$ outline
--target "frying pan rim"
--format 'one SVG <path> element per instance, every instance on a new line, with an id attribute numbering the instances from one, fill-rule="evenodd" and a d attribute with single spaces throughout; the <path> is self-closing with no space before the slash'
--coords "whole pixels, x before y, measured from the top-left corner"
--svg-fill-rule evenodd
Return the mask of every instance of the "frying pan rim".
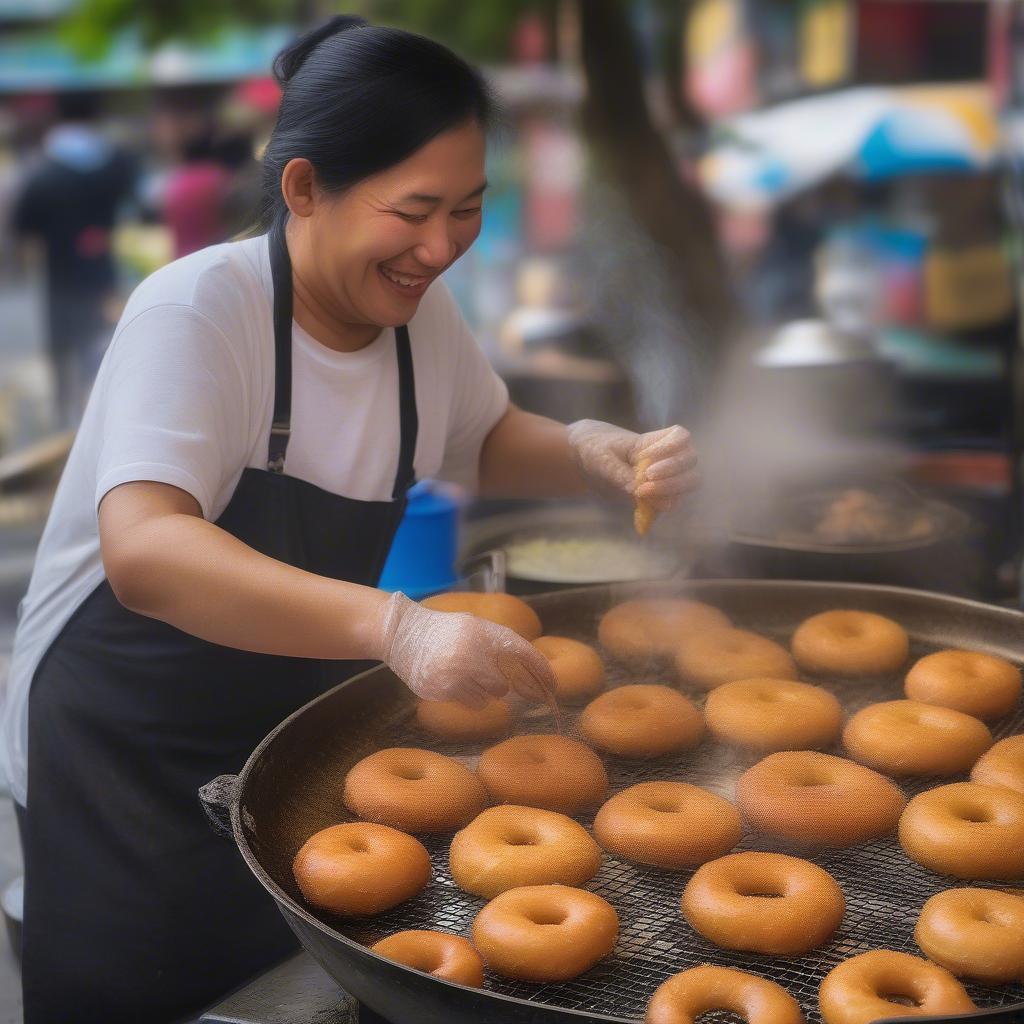
<path id="1" fill-rule="evenodd" d="M 910 553 L 933 547 L 960 535 L 971 527 L 971 518 L 965 511 L 942 502 L 926 501 L 924 506 L 941 511 L 944 519 L 943 530 L 913 541 L 893 541 L 886 543 L 848 545 L 820 543 L 809 541 L 774 539 L 742 530 L 733 531 L 729 536 L 729 542 L 746 547 L 769 551 L 786 551 L 827 556 L 853 557 L 891 554 Z M 920 593 L 934 593 L 926 591 L 916 591 Z M 843 586 L 850 586 L 855 584 L 839 584 Z"/>
<path id="2" fill-rule="evenodd" d="M 386 958 L 334 929 L 309 912 L 277 885 L 257 859 L 244 834 L 241 819 L 241 800 L 249 774 L 264 752 L 289 725 L 309 708 L 385 666 L 378 665 L 345 680 L 297 709 L 269 732 L 248 757 L 237 777 L 230 808 L 233 837 L 249 869 L 281 906 L 310 926 L 360 954 L 367 954 L 394 969 L 413 972 L 441 985 L 478 994 L 505 1002 L 532 1008 L 542 1005 L 530 1000 L 452 982 Z M 827 581 L 725 578 L 676 580 L 665 582 L 631 582 L 590 585 L 525 598 L 530 605 L 560 604 L 582 592 L 588 593 L 600 588 L 613 598 L 631 591 L 646 594 L 662 591 L 683 595 L 691 587 L 714 586 L 730 591 L 778 589 L 851 593 L 901 595 L 947 606 L 976 608 L 1024 622 L 1024 611 L 952 595 L 897 586 Z M 637 1024 L 637 1019 L 561 1007 L 557 1007 L 560 1013 L 612 1024 Z M 1023 1002 L 992 1009 L 1008 1010 L 1024 1009 Z M 968 1014 L 963 1019 L 967 1022 L 978 1015 Z"/>

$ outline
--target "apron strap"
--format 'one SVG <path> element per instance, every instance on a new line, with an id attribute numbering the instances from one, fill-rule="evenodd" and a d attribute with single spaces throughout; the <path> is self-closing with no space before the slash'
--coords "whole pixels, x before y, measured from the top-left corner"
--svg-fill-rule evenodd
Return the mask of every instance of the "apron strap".
<path id="1" fill-rule="evenodd" d="M 415 481 L 414 458 L 418 432 L 418 415 L 416 402 L 414 372 L 409 334 L 406 324 L 395 328 L 396 349 L 399 377 L 400 443 L 399 461 L 392 494 L 393 500 L 400 500 Z"/>
<path id="2" fill-rule="evenodd" d="M 273 316 L 275 355 L 275 387 L 273 415 L 268 448 L 267 471 L 282 474 L 290 436 L 290 423 L 292 380 L 292 331 L 293 309 L 292 269 L 285 236 L 285 218 L 277 217 L 269 232 L 269 249 L 273 287 Z"/>
<path id="3" fill-rule="evenodd" d="M 275 355 L 275 385 L 273 417 L 268 447 L 267 470 L 282 475 L 290 436 L 292 377 L 292 331 L 293 307 L 292 267 L 285 236 L 285 218 L 277 218 L 269 232 L 269 249 L 273 287 L 273 316 Z M 414 458 L 418 432 L 418 421 L 412 353 L 407 325 L 395 328 L 397 361 L 399 378 L 400 448 L 398 466 L 392 492 L 393 501 L 402 498 L 415 481 Z"/>

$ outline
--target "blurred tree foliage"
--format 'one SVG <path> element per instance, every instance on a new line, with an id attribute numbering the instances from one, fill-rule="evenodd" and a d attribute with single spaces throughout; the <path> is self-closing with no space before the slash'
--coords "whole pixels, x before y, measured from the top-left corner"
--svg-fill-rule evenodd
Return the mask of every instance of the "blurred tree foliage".
<path id="1" fill-rule="evenodd" d="M 664 258 L 666 273 L 678 283 L 679 314 L 696 315 L 712 348 L 718 348 L 730 325 L 733 303 L 709 205 L 699 189 L 681 176 L 678 159 L 646 100 L 644 61 L 657 67 L 676 133 L 695 134 L 702 124 L 682 93 L 682 33 L 693 0 L 576 0 L 580 34 L 580 61 L 587 88 L 580 123 L 591 154 L 591 174 L 618 190 L 625 198 L 631 218 Z M 172 39 L 207 41 L 230 26 L 276 23 L 308 25 L 340 12 L 358 13 L 375 22 L 395 24 L 440 39 L 473 60 L 498 62 L 509 58 L 516 27 L 526 13 L 536 12 L 554 29 L 559 10 L 568 0 L 349 0 L 80 0 L 61 25 L 66 40 L 82 54 L 100 54 L 115 34 L 129 28 L 139 31 L 145 45 L 153 47 Z M 655 53 L 642 56 L 631 16 L 639 9 L 656 15 L 661 27 Z"/>

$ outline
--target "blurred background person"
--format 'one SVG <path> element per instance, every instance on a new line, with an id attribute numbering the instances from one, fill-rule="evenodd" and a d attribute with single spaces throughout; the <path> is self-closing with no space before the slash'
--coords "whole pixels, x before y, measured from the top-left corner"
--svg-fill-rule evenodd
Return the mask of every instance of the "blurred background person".
<path id="1" fill-rule="evenodd" d="M 116 317 L 116 276 L 111 244 L 112 231 L 120 211 L 133 192 L 137 169 L 134 159 L 110 139 L 97 124 L 102 99 L 95 92 L 62 92 L 57 99 L 58 122 L 46 135 L 40 160 L 29 169 L 12 211 L 12 227 L 19 236 L 41 243 L 45 280 L 48 350 L 54 374 L 57 421 L 63 427 L 74 427 L 80 417 L 106 341 Z"/>

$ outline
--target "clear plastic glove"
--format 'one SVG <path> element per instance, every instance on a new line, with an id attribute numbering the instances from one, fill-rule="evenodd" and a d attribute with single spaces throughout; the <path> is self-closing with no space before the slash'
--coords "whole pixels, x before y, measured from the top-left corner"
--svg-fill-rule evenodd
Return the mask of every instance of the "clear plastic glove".
<path id="1" fill-rule="evenodd" d="M 466 613 L 441 612 L 428 609 L 397 592 L 392 594 L 384 606 L 381 618 L 382 628 L 381 659 L 415 693 L 425 700 L 457 700 L 472 707 L 482 707 L 491 697 L 503 697 L 511 687 L 519 696 L 534 702 L 544 701 L 556 686 L 549 662 L 533 645 L 508 628 Z"/>
<path id="2" fill-rule="evenodd" d="M 574 460 L 584 475 L 596 489 L 641 498 L 659 512 L 669 511 L 676 505 L 682 495 L 697 488 L 701 482 L 696 469 L 697 455 L 691 443 L 689 432 L 677 425 L 651 432 L 640 434 L 600 421 L 582 420 L 568 426 L 568 439 Z M 645 473 L 637 474 L 637 464 L 642 460 L 650 460 Z"/>

